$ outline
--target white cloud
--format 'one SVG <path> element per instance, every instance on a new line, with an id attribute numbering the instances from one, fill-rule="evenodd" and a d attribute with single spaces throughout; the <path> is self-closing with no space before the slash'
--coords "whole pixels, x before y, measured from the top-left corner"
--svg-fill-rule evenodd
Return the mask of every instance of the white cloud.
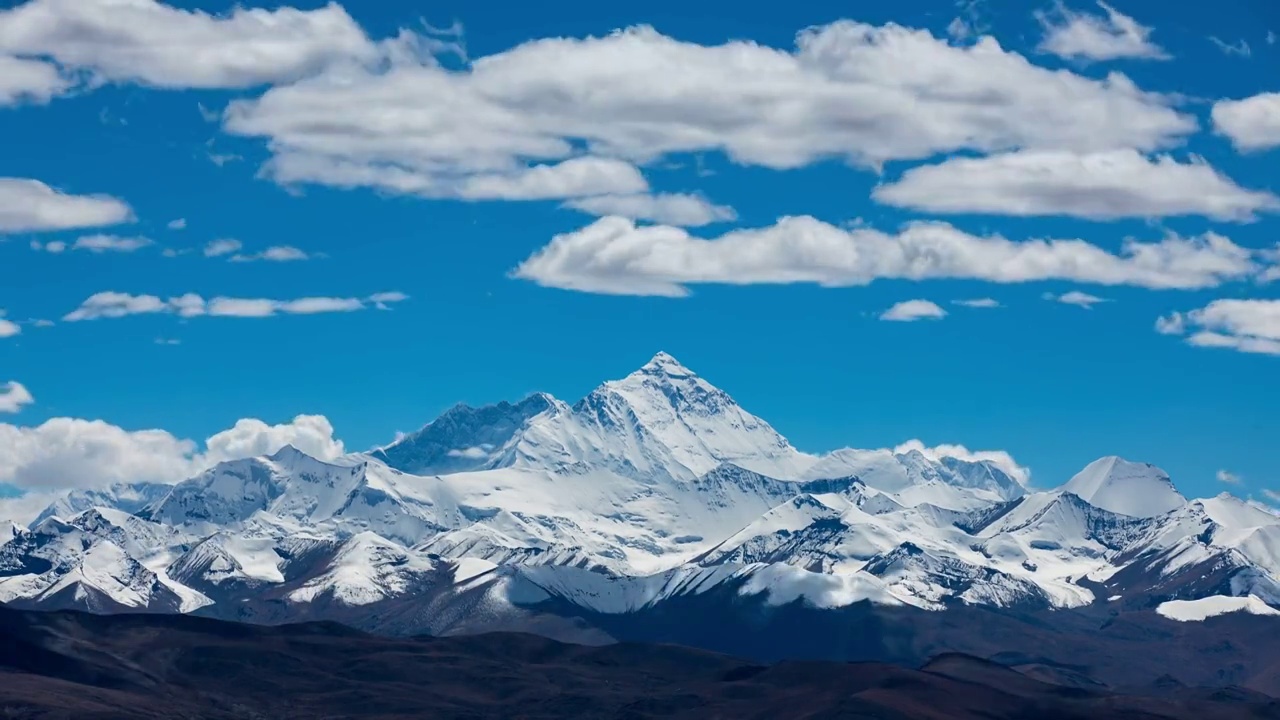
<path id="1" fill-rule="evenodd" d="M 324 416 L 299 415 L 290 423 L 271 425 L 256 419 L 241 419 L 231 428 L 207 438 L 202 452 L 199 444 L 158 429 L 129 431 L 97 419 L 54 418 L 32 428 L 0 423 L 0 481 L 38 492 L 61 489 L 101 487 L 119 482 L 178 482 L 222 461 L 273 453 L 288 443 L 320 459 L 331 459 L 343 454 L 343 442 L 333 437 L 333 428 Z"/>
<path id="2" fill-rule="evenodd" d="M 978 158 L 951 158 L 939 164 L 910 168 L 895 182 L 876 187 L 872 195 L 877 201 L 894 206 L 944 213 L 974 213 L 1025 216 L 1063 215 L 1102 220 L 1136 217 L 1155 218 L 1173 216 L 1200 215 L 1223 221 L 1248 221 L 1261 211 L 1280 211 L 1280 199 L 1271 193 L 1243 188 L 1196 156 L 1184 164 L 1167 155 L 1148 157 L 1134 150 L 1118 150 L 1084 155 L 1061 151 L 1023 151 Z"/>
<path id="3" fill-rule="evenodd" d="M 1242 151 L 1255 151 L 1280 146 L 1280 92 L 1264 93 L 1240 100 L 1223 100 L 1213 104 L 1212 119 L 1217 132 L 1230 138 L 1235 147 Z"/>
<path id="4" fill-rule="evenodd" d="M 1280 493 L 1269 489 L 1264 489 L 1260 492 L 1272 502 L 1280 503 Z M 1271 511 L 1276 512 L 1277 508 L 1272 508 Z"/>
<path id="5" fill-rule="evenodd" d="M 482 447 L 469 447 L 461 449 L 450 449 L 447 454 L 450 457 L 454 457 L 472 459 L 481 459 L 488 457 L 489 453 Z"/>
<path id="6" fill-rule="evenodd" d="M 1185 341 L 1193 346 L 1226 348 L 1248 353 L 1280 355 L 1280 300 L 1255 300 L 1221 299 L 1209 303 L 1206 307 L 1185 313 L 1173 313 L 1157 321 L 1157 331 L 1163 334 L 1188 334 Z"/>
<path id="7" fill-rule="evenodd" d="M 49 57 L 65 68 L 88 71 L 96 80 L 137 83 L 164 88 L 241 88 L 296 79 L 344 60 L 373 61 L 380 49 L 336 2 L 308 12 L 285 6 L 274 10 L 237 7 L 223 16 L 179 9 L 151 0 L 30 0 L 0 14 L 0 51 L 14 55 Z"/>
<path id="8" fill-rule="evenodd" d="M 0 498 L 0 524 L 7 521 L 12 522 L 21 527 L 25 527 L 35 520 L 44 509 L 58 499 L 59 494 L 50 492 L 29 492 L 16 497 L 6 497 Z"/>
<path id="9" fill-rule="evenodd" d="M 676 226 L 694 227 L 735 220 L 738 214 L 730 207 L 713 204 L 699 194 L 657 194 L 603 195 L 567 201 L 566 206 L 596 216 L 612 215 Z"/>
<path id="10" fill-rule="evenodd" d="M 0 338 L 6 338 L 15 336 L 21 333 L 22 329 L 20 325 L 4 318 L 4 312 L 0 310 Z"/>
<path id="11" fill-rule="evenodd" d="M 880 315 L 878 319 L 886 321 L 911 322 L 923 319 L 941 319 L 947 315 L 946 311 L 936 304 L 930 301 L 921 299 L 913 299 L 896 303 Z"/>
<path id="12" fill-rule="evenodd" d="M 1100 0 L 1097 4 L 1106 15 L 1072 11 L 1059 1 L 1053 13 L 1037 12 L 1036 16 L 1046 32 L 1039 49 L 1063 58 L 1104 61 L 1126 58 L 1157 60 L 1167 60 L 1171 57 L 1159 46 L 1148 39 L 1152 30 Z"/>
<path id="13" fill-rule="evenodd" d="M 1255 275 L 1260 270 L 1249 251 L 1212 232 L 1199 238 L 1168 237 L 1152 244 L 1128 240 L 1118 255 L 1082 240 L 1064 239 L 1011 241 L 1000 236 L 973 236 L 944 223 L 912 223 L 894 235 L 866 227 L 843 229 L 806 216 L 783 218 L 770 227 L 734 230 L 709 240 L 692 237 L 686 230 L 668 226 L 639 226 L 625 218 L 605 217 L 580 230 L 559 235 L 513 270 L 511 275 L 551 287 L 599 293 L 683 297 L 689 284 L 755 284 L 814 283 L 825 286 L 858 286 L 880 279 L 972 279 L 1003 283 L 1056 280 L 1156 288 L 1203 288 Z"/>
<path id="14" fill-rule="evenodd" d="M 229 260 L 233 262 L 249 262 L 262 261 L 279 262 L 302 261 L 308 260 L 312 257 L 301 249 L 291 246 L 272 246 L 261 252 L 252 254 L 235 254 Z"/>
<path id="15" fill-rule="evenodd" d="M 73 195 L 62 192 L 36 180 L 19 178 L 0 177 L 0 233 L 59 230 L 112 225 L 133 221 L 133 213 L 127 204 L 118 199 L 102 195 Z"/>
<path id="16" fill-rule="evenodd" d="M 1110 302 L 1110 300 L 1079 291 L 1070 291 L 1060 295 L 1056 295 L 1052 293 L 1045 293 L 1044 299 L 1065 304 L 1073 305 L 1087 309 L 1092 309 L 1093 306 L 1100 303 Z"/>
<path id="17" fill-rule="evenodd" d="M 384 310 L 386 304 L 405 300 L 409 296 L 396 292 L 379 293 L 367 298 L 309 297 L 287 300 L 252 298 L 215 297 L 208 300 L 192 293 L 166 299 L 151 295 L 135 295 L 110 291 L 98 293 L 88 298 L 76 309 L 64 316 L 65 321 L 72 322 L 146 314 L 175 314 L 185 318 L 202 316 L 256 318 L 269 317 L 281 314 L 312 314 L 355 311 L 367 309 L 369 303 Z"/>
<path id="18" fill-rule="evenodd" d="M 83 302 L 80 307 L 64 316 L 63 321 L 72 322 L 105 318 L 116 318 L 130 315 L 162 313 L 171 311 L 173 306 L 158 297 L 147 295 L 135 296 L 125 293 L 107 291 L 94 294 Z"/>
<path id="19" fill-rule="evenodd" d="M 288 424 L 269 425 L 258 419 L 241 419 L 231 428 L 207 438 L 205 454 L 202 459 L 205 465 L 211 465 L 217 462 L 274 453 L 286 445 L 291 445 L 307 454 L 322 460 L 332 460 L 344 454 L 345 450 L 342 441 L 334 437 L 334 429 L 328 419 L 321 415 L 299 415 Z"/>
<path id="20" fill-rule="evenodd" d="M 1185 331 L 1185 318 L 1180 312 L 1174 312 L 1167 316 L 1158 317 L 1155 323 L 1155 328 L 1158 333 L 1168 335 L 1182 335 Z"/>
<path id="21" fill-rule="evenodd" d="M 0 107 L 24 103 L 44 104 L 54 97 L 69 89 L 71 82 L 53 65 L 44 61 L 11 57 L 0 53 Z"/>
<path id="22" fill-rule="evenodd" d="M 126 237 L 104 234 L 96 234 L 78 238 L 69 248 L 75 250 L 84 250 L 96 254 L 101 254 L 107 252 L 130 253 L 155 244 L 149 238 L 141 237 Z M 61 252 L 67 248 L 63 243 L 51 242 L 45 244 L 45 249 L 50 252 Z M 54 246 L 58 246 L 60 249 L 54 250 Z"/>
<path id="23" fill-rule="evenodd" d="M 990 298 L 977 298 L 979 299 L 957 300 L 953 301 L 954 304 L 972 308 L 977 308 L 986 309 L 1003 307 L 997 300 Z"/>
<path id="24" fill-rule="evenodd" d="M 10 381 L 4 384 L 0 384 L 0 413 L 18 413 L 24 406 L 34 403 L 34 399 L 26 387 L 15 381 Z"/>
<path id="25" fill-rule="evenodd" d="M 1023 148 L 1090 151 L 1132 147 L 1149 152 L 1178 142 L 1197 128 L 1194 117 L 1173 110 L 1171 98 L 1144 92 L 1119 73 L 1100 80 L 1039 67 L 987 37 L 961 48 L 923 31 L 892 25 L 878 27 L 846 21 L 801 31 L 792 52 L 744 41 L 708 46 L 673 39 L 644 26 L 600 37 L 539 39 L 475 60 L 462 70 L 450 69 L 430 58 L 397 57 L 379 68 L 345 66 L 229 104 L 223 118 L 230 133 L 266 138 L 275 156 L 263 171 L 281 183 L 317 183 L 441 197 L 482 198 L 580 197 L 647 192 L 643 177 L 622 165 L 602 166 L 608 160 L 644 163 L 675 153 L 723 152 L 738 163 L 785 170 L 834 157 L 872 168 L 892 159 L 916 159 L 964 149 L 987 152 Z M 573 182 L 566 163 L 588 160 L 608 182 Z"/>
<path id="26" fill-rule="evenodd" d="M 1226 470 L 1219 470 L 1216 474 L 1217 481 L 1228 484 L 1237 485 L 1241 484 L 1242 480 L 1239 476 Z"/>
<path id="27" fill-rule="evenodd" d="M 207 257 L 217 257 L 234 253 L 238 251 L 242 248 L 242 243 L 235 239 L 225 238 L 211 241 L 204 246 L 203 254 Z"/>
<path id="28" fill-rule="evenodd" d="M 540 200 L 589 196 L 599 194 L 644 193 L 648 188 L 647 182 L 635 165 L 620 160 L 596 157 L 579 157 L 552 164 L 541 164 L 467 174 L 458 170 L 439 174 L 404 167 L 387 162 L 362 163 L 314 154 L 286 152 L 275 156 L 262 171 L 284 186 L 309 183 L 348 188 L 365 187 L 393 193 L 417 195 L 432 198 L 450 198 L 468 200 Z"/>
<path id="29" fill-rule="evenodd" d="M 181 344 L 181 340 L 174 338 L 156 338 L 154 341 L 155 344 L 165 346 L 175 346 Z"/>
<path id="30" fill-rule="evenodd" d="M 187 221 L 183 218 L 178 218 L 168 222 L 166 227 L 171 230 L 181 230 L 187 228 Z"/>
<path id="31" fill-rule="evenodd" d="M 1250 57 L 1252 53 L 1251 48 L 1245 40 L 1241 39 L 1234 43 L 1228 43 L 1215 36 L 1210 36 L 1209 39 L 1217 48 L 1227 55 L 1234 55 L 1242 57 Z"/>
<path id="32" fill-rule="evenodd" d="M 916 451 L 935 461 L 945 457 L 951 457 L 968 462 L 977 462 L 984 461 L 992 463 L 1022 485 L 1026 486 L 1030 480 L 1030 470 L 1016 462 L 1007 451 L 971 451 L 962 445 L 944 444 L 930 448 L 918 439 L 912 439 L 894 448 L 893 453 L 900 454 Z"/>

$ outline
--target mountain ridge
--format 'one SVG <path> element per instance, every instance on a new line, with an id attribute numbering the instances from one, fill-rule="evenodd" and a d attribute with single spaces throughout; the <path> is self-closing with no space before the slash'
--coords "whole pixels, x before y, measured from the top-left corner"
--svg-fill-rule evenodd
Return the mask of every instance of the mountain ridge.
<path id="1" fill-rule="evenodd" d="M 821 613 L 866 605 L 937 613 L 984 606 L 1009 611 L 1146 612 L 1172 602 L 1205 602 L 1214 607 L 1249 607 L 1217 598 L 1250 597 L 1280 607 L 1280 519 L 1231 496 L 1187 501 L 1158 467 L 1101 457 L 1056 490 L 1032 489 L 996 460 L 933 456 L 921 450 L 838 450 L 819 457 L 800 452 L 764 421 L 664 352 L 635 372 L 602 384 L 573 406 L 542 393 L 481 409 L 460 405 L 389 446 L 322 461 L 288 445 L 268 455 L 226 461 L 168 488 L 120 486 L 55 502 L 33 526 L 0 538 L 0 602 L 19 606 L 190 613 L 255 622 L 332 619 L 385 633 L 472 632 L 488 628 L 527 628 L 561 638 L 596 637 L 618 619 L 687 606 L 709 599 L 775 614 L 796 603 Z M 602 626 L 583 627 L 583 612 Z"/>

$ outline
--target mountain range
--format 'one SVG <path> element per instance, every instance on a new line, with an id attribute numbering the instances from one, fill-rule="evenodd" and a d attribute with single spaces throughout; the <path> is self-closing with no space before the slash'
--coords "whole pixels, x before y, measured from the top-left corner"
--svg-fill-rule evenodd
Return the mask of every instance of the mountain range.
<path id="1" fill-rule="evenodd" d="M 386 635 L 461 634 L 515 629 L 580 643 L 603 644 L 619 639 L 680 642 L 762 659 L 814 657 L 922 662 L 942 650 L 1035 659 L 1059 671 L 1087 655 L 1138 685 L 1146 681 L 1121 666 L 1158 638 L 1186 646 L 1153 663 L 1185 683 L 1240 683 L 1265 691 L 1280 692 L 1280 667 L 1257 638 L 1221 637 L 1202 628 L 1226 628 L 1250 636 L 1257 625 L 1280 638 L 1280 515 L 1227 494 L 1205 499 L 1184 499 L 1165 471 L 1112 456 L 1094 461 L 1057 489 L 1035 489 L 1008 463 L 903 451 L 844 449 L 822 455 L 802 453 L 768 424 L 669 355 L 661 353 L 625 379 L 606 382 L 572 405 L 543 393 L 482 408 L 457 405 L 418 431 L 376 450 L 322 462 L 288 445 L 269 455 L 224 462 L 176 485 L 126 484 L 69 493 L 27 527 L 12 526 L 0 538 L 0 602 L 15 608 L 191 614 L 263 624 L 328 619 Z M 1186 658 L 1224 642 L 1211 668 L 1188 668 Z M 1065 649 L 1061 657 L 1046 657 L 1046 631 Z"/>

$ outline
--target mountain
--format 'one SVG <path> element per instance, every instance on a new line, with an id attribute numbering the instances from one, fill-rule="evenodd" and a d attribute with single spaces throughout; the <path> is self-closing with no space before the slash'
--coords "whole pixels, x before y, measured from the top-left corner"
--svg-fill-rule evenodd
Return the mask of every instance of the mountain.
<path id="1" fill-rule="evenodd" d="M 56 500 L 39 514 L 32 523 L 33 526 L 50 517 L 68 518 L 95 507 L 109 507 L 129 513 L 135 513 L 162 498 L 171 490 L 171 486 L 160 483 L 140 482 L 142 483 L 117 483 L 100 490 L 75 490 Z"/>
<path id="2" fill-rule="evenodd" d="M 1016 618 L 1093 637 L 1120 621 L 1173 623 L 1156 611 L 1194 603 L 1178 626 L 1239 621 L 1240 613 L 1214 614 L 1220 607 L 1280 606 L 1280 517 L 1229 495 L 1187 501 L 1159 468 L 1112 457 L 1093 462 L 1058 489 L 1032 490 L 998 462 L 885 450 L 842 449 L 822 456 L 803 453 L 724 392 L 664 353 L 624 378 L 604 383 L 573 405 L 544 394 L 482 408 L 456 406 L 418 431 L 377 450 L 322 462 L 288 445 L 269 455 L 226 461 L 174 486 L 123 485 L 61 498 L 34 525 L 0 534 L 0 601 L 17 607 L 186 613 L 262 624 L 331 619 L 373 632 L 407 635 L 519 630 L 592 645 L 617 640 L 680 642 L 762 657 L 776 647 L 804 654 L 803 638 L 833 632 L 825 657 L 922 661 L 937 649 L 974 649 L 973 633 L 1001 631 Z M 909 650 L 898 640 L 930 627 L 938 643 Z M 1071 649 L 1067 664 L 1089 655 L 1089 646 L 1055 639 Z M 1261 654 L 1238 658 L 1253 673 Z M 1044 656 L 1029 663 L 1054 674 Z M 863 623 L 854 637 L 845 622 Z"/>
<path id="3" fill-rule="evenodd" d="M 1062 489 L 1078 496 L 1094 506 L 1117 513 L 1137 517 L 1152 517 L 1171 511 L 1184 505 L 1186 501 L 1174 486 L 1168 474 L 1151 464 L 1130 462 L 1112 455 L 1092 462 L 1065 484 Z"/>
<path id="4" fill-rule="evenodd" d="M 476 409 L 460 403 L 421 429 L 371 453 L 391 467 L 419 475 L 432 475 L 481 469 L 489 466 L 495 453 L 506 445 L 529 419 L 549 409 L 556 400 L 548 395 L 539 392 L 515 404 L 504 402 Z"/>

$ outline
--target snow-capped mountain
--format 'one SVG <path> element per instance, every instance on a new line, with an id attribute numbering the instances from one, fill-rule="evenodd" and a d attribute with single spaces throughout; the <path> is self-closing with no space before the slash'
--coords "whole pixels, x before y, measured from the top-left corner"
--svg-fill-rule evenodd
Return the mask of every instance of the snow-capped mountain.
<path id="1" fill-rule="evenodd" d="M 1160 469 L 1111 457 L 1093 462 L 1059 489 L 1033 492 L 998 463 L 904 451 L 844 449 L 820 456 L 800 452 L 767 423 L 667 354 L 659 354 L 633 374 L 601 385 L 573 405 L 544 394 L 482 408 L 454 407 L 420 430 L 378 450 L 323 462 L 289 446 L 270 455 L 225 462 L 175 486 L 126 485 L 70 495 L 51 505 L 34 525 L 0 534 L 0 602 L 31 606 L 197 613 L 269 622 L 325 617 L 392 632 L 436 632 L 518 627 L 559 634 L 582 631 L 578 612 L 612 615 L 681 607 L 700 599 L 775 607 L 798 601 L 812 608 L 844 608 L 858 603 L 936 611 L 959 605 L 1031 608 L 1148 608 L 1212 597 L 1249 597 L 1280 606 L 1280 517 L 1228 495 L 1187 502 Z"/>
<path id="2" fill-rule="evenodd" d="M 1137 517 L 1154 517 L 1184 506 L 1186 499 L 1177 491 L 1167 473 L 1150 464 L 1130 462 L 1115 456 L 1095 460 L 1067 482 L 1062 489 L 1078 496 L 1094 506 L 1117 513 Z"/>

